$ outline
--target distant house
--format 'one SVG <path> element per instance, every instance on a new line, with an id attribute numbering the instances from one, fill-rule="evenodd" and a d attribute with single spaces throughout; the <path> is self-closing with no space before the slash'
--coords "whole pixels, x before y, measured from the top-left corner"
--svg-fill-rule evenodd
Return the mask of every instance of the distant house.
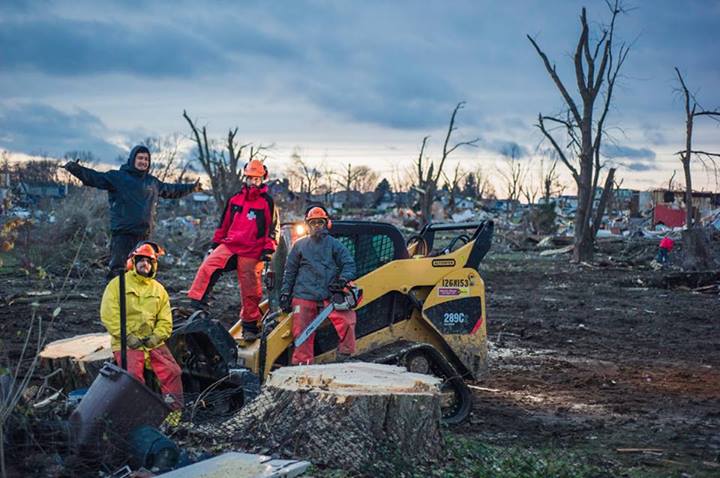
<path id="1" fill-rule="evenodd" d="M 475 201 L 469 198 L 465 198 L 463 197 L 461 198 L 457 198 L 456 201 L 456 209 L 475 209 L 476 205 Z"/>
<path id="2" fill-rule="evenodd" d="M 561 209 L 566 211 L 571 210 L 576 210 L 578 206 L 578 197 L 574 195 L 560 195 L 557 200 L 558 205 Z"/>
<path id="3" fill-rule="evenodd" d="M 487 204 L 490 208 L 498 212 L 506 212 L 515 211 L 520 208 L 521 204 L 518 200 L 502 199 L 496 199 L 493 204 Z"/>
<path id="4" fill-rule="evenodd" d="M 663 224 L 669 227 L 680 227 L 685 225 L 685 213 L 686 207 L 684 191 L 675 191 L 664 189 L 656 189 L 651 192 L 651 196 L 653 205 L 653 225 L 659 224 Z M 692 216 L 696 221 L 707 215 L 713 210 L 720 207 L 720 194 L 709 192 L 693 192 L 692 197 Z"/>
<path id="5" fill-rule="evenodd" d="M 358 191 L 350 190 L 348 191 L 339 191 L 332 194 L 331 197 L 332 204 L 334 209 L 347 208 L 363 208 L 365 205 L 365 199 L 363 193 Z"/>

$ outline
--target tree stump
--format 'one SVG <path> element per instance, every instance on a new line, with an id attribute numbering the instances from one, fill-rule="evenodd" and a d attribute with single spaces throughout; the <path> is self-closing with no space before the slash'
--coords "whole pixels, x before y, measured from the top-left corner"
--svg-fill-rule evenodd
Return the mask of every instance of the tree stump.
<path id="1" fill-rule="evenodd" d="M 202 432 L 216 444 L 225 447 L 241 447 L 247 451 L 308 460 L 315 464 L 355 471 L 364 475 L 391 476 L 437 457 L 442 448 L 440 428 L 441 410 L 440 380 L 434 377 L 409 372 L 402 367 L 358 362 L 335 364 L 287 367 L 274 371 L 260 395 L 228 421 L 209 426 Z"/>
<path id="2" fill-rule="evenodd" d="M 113 360 L 110 337 L 107 333 L 92 333 L 73 337 L 52 342 L 45 347 L 40 354 L 41 362 L 41 368 L 45 374 L 57 373 L 49 378 L 49 383 L 56 388 L 64 388 L 66 392 L 79 388 L 88 387 L 93 381 L 104 363 Z"/>
<path id="3" fill-rule="evenodd" d="M 712 254 L 710 234 L 705 229 L 698 227 L 693 227 L 682 231 L 682 243 L 685 256 L 682 266 L 684 270 L 693 271 L 701 271 L 713 269 L 718 265 Z"/>

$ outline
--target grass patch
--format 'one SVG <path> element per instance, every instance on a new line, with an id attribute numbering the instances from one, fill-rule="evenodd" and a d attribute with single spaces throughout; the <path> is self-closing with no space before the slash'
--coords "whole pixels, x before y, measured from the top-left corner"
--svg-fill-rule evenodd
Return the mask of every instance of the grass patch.
<path id="1" fill-rule="evenodd" d="M 536 449 L 521 447 L 503 447 L 491 445 L 463 437 L 448 435 L 446 439 L 446 448 L 449 460 L 442 466 L 431 472 L 432 477 L 483 477 L 506 478 L 544 478 L 548 477 L 567 478 L 588 478 L 602 476 L 607 476 L 608 471 L 588 463 L 586 459 L 564 449 L 558 448 Z"/>

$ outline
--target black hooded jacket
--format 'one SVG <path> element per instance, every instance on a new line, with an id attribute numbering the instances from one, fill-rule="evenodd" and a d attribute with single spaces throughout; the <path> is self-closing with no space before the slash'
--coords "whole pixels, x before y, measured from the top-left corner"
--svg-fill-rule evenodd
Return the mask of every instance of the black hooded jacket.
<path id="1" fill-rule="evenodd" d="M 110 208 L 110 227 L 113 234 L 147 235 L 152 231 L 154 220 L 156 205 L 158 197 L 173 199 L 179 198 L 192 192 L 194 187 L 193 183 L 181 184 L 164 183 L 146 171 L 140 171 L 134 167 L 135 157 L 138 152 L 150 152 L 143 146 L 136 146 L 131 150 L 126 164 L 119 169 L 105 172 L 100 172 L 81 166 L 73 161 L 66 165 L 66 169 L 80 180 L 85 185 L 107 190 Z"/>

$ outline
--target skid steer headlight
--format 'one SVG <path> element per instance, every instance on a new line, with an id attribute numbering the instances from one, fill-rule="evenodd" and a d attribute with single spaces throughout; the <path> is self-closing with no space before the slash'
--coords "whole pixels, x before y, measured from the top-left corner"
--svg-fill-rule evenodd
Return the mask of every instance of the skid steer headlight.
<path id="1" fill-rule="evenodd" d="M 294 231 L 296 236 L 299 237 L 306 235 L 307 231 L 306 226 L 303 224 L 296 224 L 294 227 Z"/>

